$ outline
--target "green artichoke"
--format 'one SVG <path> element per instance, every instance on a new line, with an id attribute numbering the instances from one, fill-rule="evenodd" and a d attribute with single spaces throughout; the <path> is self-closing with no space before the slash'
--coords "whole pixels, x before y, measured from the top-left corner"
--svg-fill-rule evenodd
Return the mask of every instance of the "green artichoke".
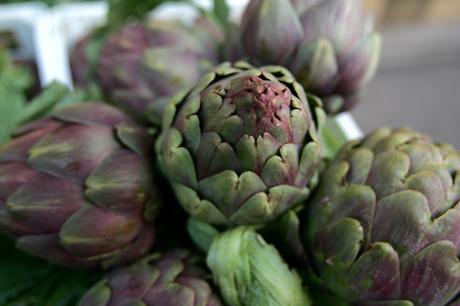
<path id="1" fill-rule="evenodd" d="M 460 293 L 460 262 L 457 257 L 460 252 L 460 154 L 448 145 L 433 143 L 427 136 L 408 129 L 395 129 L 381 128 L 361 140 L 349 143 L 326 170 L 319 186 L 318 193 L 312 204 L 305 224 L 306 230 L 302 237 L 312 256 L 313 267 L 326 286 L 355 305 L 410 306 L 429 306 L 458 305 L 459 301 L 449 305 Z"/>
<path id="2" fill-rule="evenodd" d="M 79 306 L 114 306 L 118 305 L 147 306 L 218 306 L 222 304 L 205 279 L 206 273 L 197 266 L 189 252 L 185 250 L 173 250 L 162 256 L 152 255 L 145 258 L 130 266 L 109 272 L 105 279 L 93 287 L 80 301 Z"/>
<path id="3" fill-rule="evenodd" d="M 274 247 L 269 245 L 253 230 L 247 227 L 239 227 L 223 233 L 215 238 L 208 253 L 207 262 L 213 274 L 216 284 L 220 287 L 223 298 L 229 306 L 306 306 L 311 305 L 307 293 L 302 286 L 300 277 L 288 267 Z"/>
<path id="4" fill-rule="evenodd" d="M 248 6 L 243 17 L 241 29 L 242 33 L 242 44 L 247 55 L 255 64 L 273 64 L 287 66 L 306 90 L 320 97 L 329 113 L 336 113 L 350 109 L 358 100 L 360 91 L 374 75 L 380 54 L 381 44 L 380 36 L 373 32 L 372 18 L 364 15 L 361 0 L 252 0 Z"/>
<path id="5" fill-rule="evenodd" d="M 0 229 L 15 239 L 19 248 L 29 253 L 66 266 L 89 266 L 118 264 L 133 260 L 146 253 L 152 245 L 154 237 L 154 229 L 151 222 L 160 202 L 155 188 L 151 168 L 151 136 L 143 129 L 134 124 L 131 119 L 115 108 L 101 103 L 83 103 L 73 106 L 62 108 L 49 117 L 25 126 L 16 131 L 15 138 L 9 143 L 0 146 Z"/>
<path id="6" fill-rule="evenodd" d="M 159 165 L 169 180 L 179 201 L 187 212 L 201 220 L 215 225 L 256 224 L 268 222 L 307 197 L 312 179 L 316 172 L 320 161 L 321 145 L 317 135 L 317 128 L 324 116 L 319 100 L 311 96 L 307 97 L 302 88 L 285 68 L 271 66 L 258 69 L 241 62 L 233 66 L 225 63 L 206 75 L 195 88 L 178 96 L 166 107 L 162 133 L 157 142 L 157 152 Z"/>

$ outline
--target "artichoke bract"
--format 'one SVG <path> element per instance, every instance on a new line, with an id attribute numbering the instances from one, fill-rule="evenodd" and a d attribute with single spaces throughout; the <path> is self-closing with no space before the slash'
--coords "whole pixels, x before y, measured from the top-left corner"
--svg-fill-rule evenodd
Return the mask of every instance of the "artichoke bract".
<path id="1" fill-rule="evenodd" d="M 381 43 L 380 36 L 373 31 L 373 22 L 371 17 L 364 14 L 361 0 L 320 0 L 316 1 L 306 0 L 252 0 L 245 11 L 242 22 L 242 42 L 244 49 L 251 61 L 257 64 L 273 64 L 287 66 L 306 90 L 320 97 L 329 113 L 336 113 L 348 110 L 358 101 L 361 90 L 374 75 L 380 55 Z"/>
<path id="2" fill-rule="evenodd" d="M 173 250 L 161 256 L 155 255 L 148 256 L 128 267 L 120 268 L 108 273 L 105 279 L 90 289 L 80 301 L 78 306 L 106 306 L 125 305 L 166 306 L 221 306 L 222 304 L 206 281 L 206 273 L 196 265 L 189 251 L 183 250 Z"/>
<path id="3" fill-rule="evenodd" d="M 273 246 L 269 245 L 252 229 L 245 227 L 240 227 L 223 233 L 215 238 L 208 253 L 207 262 L 212 272 L 216 284 L 220 287 L 223 298 L 229 306 L 254 306 L 258 305 L 285 306 L 306 306 L 311 305 L 308 295 L 302 286 L 301 280 L 297 273 L 290 269 Z"/>
<path id="4" fill-rule="evenodd" d="M 15 239 L 18 247 L 27 252 L 65 266 L 108 266 L 133 260 L 147 252 L 152 245 L 154 238 L 154 229 L 151 222 L 160 203 L 154 184 L 151 168 L 151 136 L 118 109 L 101 103 L 87 103 L 60 108 L 49 117 L 27 125 L 19 129 L 10 143 L 0 146 L 0 229 Z"/>
<path id="5" fill-rule="evenodd" d="M 187 26 L 177 23 L 155 23 L 151 25 L 127 25 L 109 34 L 104 40 L 98 58 L 96 80 L 106 95 L 113 103 L 127 112 L 141 123 L 151 122 L 155 125 L 160 125 L 163 107 L 171 96 L 181 89 L 194 84 L 219 61 L 218 47 L 219 35 L 217 30 L 207 33 L 204 28 L 207 23 L 198 18 L 196 26 Z"/>
<path id="6" fill-rule="evenodd" d="M 91 70 L 91 63 L 89 51 L 89 45 L 92 39 L 92 35 L 86 35 L 78 41 L 76 43 L 73 47 L 69 58 L 70 62 L 72 77 L 73 81 L 77 86 L 82 87 L 87 86 L 91 78 L 90 72 Z"/>
<path id="7" fill-rule="evenodd" d="M 225 63 L 206 75 L 196 87 L 176 96 L 165 110 L 163 130 L 156 144 L 158 162 L 171 184 L 179 201 L 187 212 L 201 220 L 215 225 L 260 224 L 272 220 L 294 205 L 306 198 L 320 161 L 321 145 L 317 135 L 317 127 L 323 120 L 324 114 L 319 100 L 311 96 L 307 97 L 302 88 L 286 69 L 274 66 L 257 69 L 243 62 L 232 65 Z"/>
<path id="8" fill-rule="evenodd" d="M 397 129 L 381 128 L 370 134 L 362 140 L 349 143 L 326 170 L 319 186 L 318 194 L 311 206 L 303 237 L 312 255 L 314 269 L 325 284 L 339 295 L 357 305 L 389 305 L 439 306 L 448 305 L 460 292 L 460 262 L 457 257 L 460 252 L 460 155 L 452 146 L 433 143 L 428 137 L 409 129 Z"/>

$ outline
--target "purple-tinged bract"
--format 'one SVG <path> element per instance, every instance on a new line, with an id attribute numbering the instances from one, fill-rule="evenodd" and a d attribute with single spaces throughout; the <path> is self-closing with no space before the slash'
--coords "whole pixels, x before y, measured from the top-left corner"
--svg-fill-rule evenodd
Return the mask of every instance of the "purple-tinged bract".
<path id="1" fill-rule="evenodd" d="M 324 172 L 317 196 L 313 200 L 305 226 L 308 230 L 303 237 L 312 256 L 314 269 L 329 288 L 355 305 L 364 306 L 376 305 L 389 306 L 396 305 L 419 306 L 455 306 L 458 302 L 450 304 L 460 293 L 460 262 L 458 256 L 460 252 L 460 154 L 449 145 L 435 144 L 427 136 L 411 130 L 381 128 L 361 140 L 350 142 Z"/>
<path id="2" fill-rule="evenodd" d="M 132 265 L 109 272 L 104 279 L 87 292 L 78 305 L 83 306 L 116 306 L 121 305 L 166 306 L 221 306 L 222 304 L 209 285 L 206 280 L 206 272 L 196 265 L 189 251 L 183 250 L 173 250 L 161 256 L 154 255 L 148 256 Z"/>
<path id="3" fill-rule="evenodd" d="M 153 243 L 154 231 L 151 221 L 159 204 L 151 169 L 151 138 L 146 131 L 133 123 L 131 119 L 117 109 L 101 103 L 85 103 L 58 110 L 49 117 L 25 126 L 17 131 L 14 138 L 10 143 L 0 146 L 0 229 L 15 239 L 18 247 L 27 252 L 66 266 L 107 266 L 133 260 L 147 252 Z"/>

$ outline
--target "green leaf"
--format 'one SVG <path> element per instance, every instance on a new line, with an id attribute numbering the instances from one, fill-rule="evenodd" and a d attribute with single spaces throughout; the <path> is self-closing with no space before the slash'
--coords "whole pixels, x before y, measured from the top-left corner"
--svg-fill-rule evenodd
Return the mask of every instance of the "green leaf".
<path id="1" fill-rule="evenodd" d="M 32 75 L 29 70 L 12 64 L 7 55 L 7 53 L 0 50 L 0 143 L 8 141 L 11 132 L 23 118 L 27 100 L 24 92 L 32 85 Z"/>
<path id="2" fill-rule="evenodd" d="M 201 221 L 195 218 L 191 217 L 188 221 L 187 226 L 187 231 L 190 237 L 195 244 L 202 252 L 207 253 L 215 237 L 219 236 L 219 231 L 215 228 L 207 223 Z"/>
<path id="3" fill-rule="evenodd" d="M 97 86 L 91 85 L 85 90 L 77 90 L 71 93 L 66 86 L 55 81 L 42 90 L 40 94 L 31 101 L 27 101 L 25 92 L 31 85 L 33 80 L 32 75 L 28 70 L 20 66 L 14 65 L 9 59 L 6 52 L 0 52 L 0 144 L 10 140 L 12 131 L 21 125 L 25 124 L 43 117 L 47 115 L 55 109 L 59 107 L 84 101 L 102 101 L 102 95 Z"/>
<path id="4" fill-rule="evenodd" d="M 100 273 L 75 270 L 69 270 L 51 265 L 41 260 L 18 251 L 10 240 L 0 235 L 0 248 L 2 252 L 0 259 L 0 305 L 5 306 L 71 306 L 75 305 L 85 291 L 101 277 Z"/>
<path id="5" fill-rule="evenodd" d="M 215 15 L 221 24 L 225 26 L 229 23 L 229 19 L 230 9 L 226 1 L 227 0 L 214 0 L 214 8 L 213 10 Z"/>
<path id="6" fill-rule="evenodd" d="M 340 150 L 344 144 L 348 141 L 346 136 L 339 126 L 337 125 L 336 120 L 332 117 L 328 117 L 325 126 L 321 130 L 321 139 L 323 144 L 323 148 L 322 153 L 323 157 L 327 159 L 332 159 Z"/>
<path id="7" fill-rule="evenodd" d="M 69 92 L 68 88 L 64 85 L 57 82 L 53 82 L 42 91 L 40 95 L 33 99 L 28 105 L 24 107 L 24 112 L 21 121 L 25 123 L 33 121 L 45 115 L 57 105 Z"/>
<path id="8" fill-rule="evenodd" d="M 123 24 L 131 19 L 141 19 L 148 13 L 154 9 L 161 4 L 168 2 L 189 2 L 186 0 L 108 0 L 109 7 L 108 22 L 108 27 L 115 27 Z"/>

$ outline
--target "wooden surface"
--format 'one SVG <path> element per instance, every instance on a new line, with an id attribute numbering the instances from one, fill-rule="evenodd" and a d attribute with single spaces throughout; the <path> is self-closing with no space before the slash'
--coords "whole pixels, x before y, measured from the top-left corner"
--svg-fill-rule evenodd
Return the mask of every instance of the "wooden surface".
<path id="1" fill-rule="evenodd" d="M 460 150 L 460 23 L 438 26 L 416 26 L 386 29 L 383 33 L 384 48 L 380 70 L 368 89 L 361 104 L 354 110 L 353 114 L 363 130 L 367 132 L 377 127 L 385 125 L 394 126 L 410 126 L 431 135 L 435 140 L 451 142 Z"/>
<path id="2" fill-rule="evenodd" d="M 364 3 L 368 10 L 373 12 L 376 20 L 378 24 L 415 23 L 440 23 L 451 22 L 456 20 L 460 20 L 460 0 L 364 0 Z"/>

